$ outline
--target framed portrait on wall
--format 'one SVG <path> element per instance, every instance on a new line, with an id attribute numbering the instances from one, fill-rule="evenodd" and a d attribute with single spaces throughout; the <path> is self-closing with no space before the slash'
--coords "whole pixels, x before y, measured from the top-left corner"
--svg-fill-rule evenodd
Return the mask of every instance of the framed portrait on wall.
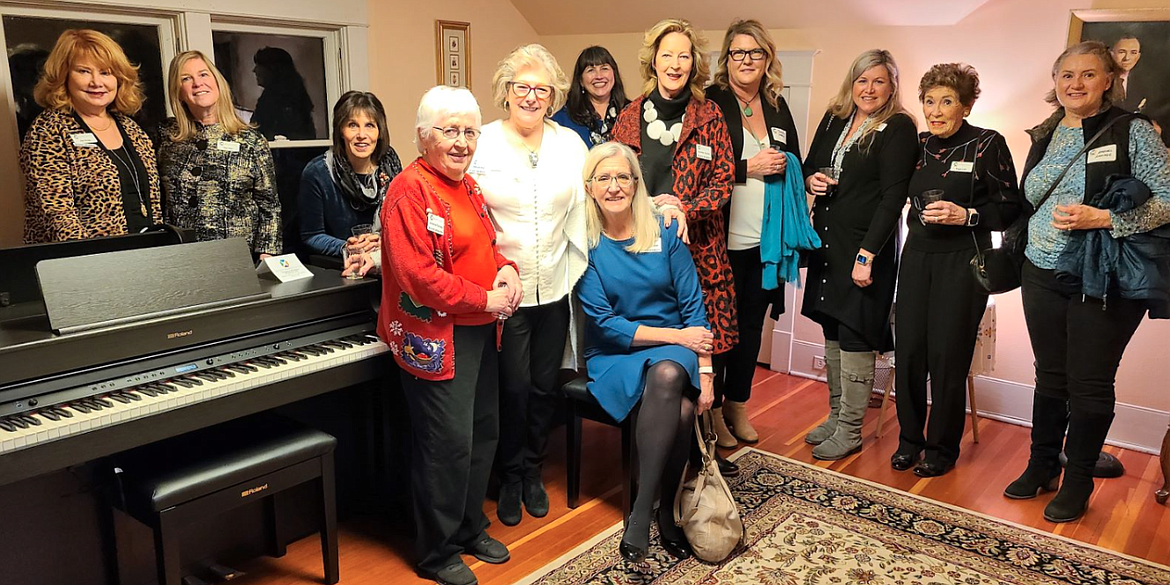
<path id="1" fill-rule="evenodd" d="M 1101 41 L 1109 47 L 1114 60 L 1122 70 L 1120 82 L 1125 90 L 1125 99 L 1117 105 L 1129 111 L 1140 111 L 1156 123 L 1162 131 L 1163 141 L 1170 145 L 1170 7 L 1155 9 L 1075 10 L 1071 14 L 1068 45 L 1089 40 Z"/>
<path id="2" fill-rule="evenodd" d="M 470 42 L 470 23 L 463 22 L 436 20 L 436 41 L 437 83 L 471 89 L 470 78 L 469 74 L 471 65 Z"/>

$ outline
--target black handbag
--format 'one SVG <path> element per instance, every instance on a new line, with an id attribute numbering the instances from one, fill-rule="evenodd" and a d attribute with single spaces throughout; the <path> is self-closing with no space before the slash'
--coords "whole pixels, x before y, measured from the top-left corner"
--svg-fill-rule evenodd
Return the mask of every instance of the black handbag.
<path id="1" fill-rule="evenodd" d="M 1135 116 L 1131 114 L 1115 118 L 1103 126 L 1071 159 L 1030 212 L 1024 213 L 1002 232 L 1002 242 L 999 248 L 981 249 L 977 241 L 975 254 L 970 262 L 975 279 L 982 290 L 991 295 L 1008 292 L 1020 287 L 1022 270 L 1028 238 L 1028 224 L 1033 214 L 1043 206 L 1070 169 L 1115 122 L 1131 119 Z"/>

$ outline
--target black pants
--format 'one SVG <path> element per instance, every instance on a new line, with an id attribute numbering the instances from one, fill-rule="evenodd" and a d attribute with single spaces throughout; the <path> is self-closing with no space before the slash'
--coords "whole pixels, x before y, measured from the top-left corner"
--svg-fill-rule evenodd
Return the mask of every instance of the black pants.
<path id="1" fill-rule="evenodd" d="M 897 413 L 900 429 L 898 453 L 915 455 L 924 450 L 927 462 L 951 465 L 957 460 L 965 423 L 967 381 L 979 327 L 989 297 L 978 289 L 969 264 L 973 250 L 931 253 L 906 247 L 901 258 L 895 320 Z M 929 375 L 932 402 L 927 420 L 927 379 Z"/>
<path id="2" fill-rule="evenodd" d="M 515 483 L 523 480 L 533 482 L 540 479 L 549 430 L 557 405 L 559 394 L 556 383 L 565 345 L 569 321 L 568 297 L 553 303 L 521 308 L 505 321 L 500 354 L 500 438 L 497 459 L 497 473 L 502 484 Z"/>
<path id="3" fill-rule="evenodd" d="M 1026 260 L 1022 276 L 1022 294 L 1024 314 L 1035 359 L 1036 371 L 1036 393 L 1048 397 L 1067 400 L 1070 413 L 1112 414 L 1115 403 L 1115 377 L 1124 350 L 1145 315 L 1145 303 L 1113 296 L 1106 302 L 1070 291 L 1058 284 L 1052 270 L 1041 269 Z"/>
<path id="4" fill-rule="evenodd" d="M 751 249 L 728 252 L 734 279 L 736 296 L 739 343 L 723 355 L 716 371 L 716 394 L 714 407 L 721 407 L 724 398 L 737 402 L 746 402 L 750 397 L 752 383 L 760 349 L 765 318 L 769 302 L 769 292 L 762 288 L 763 269 L 759 246 Z"/>
<path id="5" fill-rule="evenodd" d="M 455 378 L 443 381 L 426 381 L 403 371 L 401 377 L 413 428 L 411 483 L 417 536 L 416 541 L 420 569 L 432 574 L 458 560 L 463 549 L 483 536 L 489 523 L 482 509 L 498 437 L 498 356 L 495 345 L 495 323 L 481 326 L 455 326 L 453 342 Z"/>

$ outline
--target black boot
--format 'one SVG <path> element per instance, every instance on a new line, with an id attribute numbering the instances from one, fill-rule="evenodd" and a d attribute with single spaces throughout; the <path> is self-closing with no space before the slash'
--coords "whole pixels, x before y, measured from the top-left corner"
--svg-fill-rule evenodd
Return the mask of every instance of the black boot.
<path id="1" fill-rule="evenodd" d="M 1045 491 L 1053 491 L 1057 489 L 1057 481 L 1061 472 L 1059 457 L 1064 443 L 1065 431 L 1068 425 L 1068 402 L 1064 399 L 1049 397 L 1036 393 L 1034 396 L 1033 407 L 1030 457 L 1027 468 L 1022 475 L 1010 484 L 1004 491 L 1004 496 L 1015 499 L 1030 499 Z"/>
<path id="2" fill-rule="evenodd" d="M 1114 417 L 1113 413 L 1093 413 L 1077 412 L 1070 416 L 1066 449 L 1068 463 L 1063 481 L 1057 494 L 1044 510 L 1045 519 L 1058 523 L 1073 521 L 1083 515 L 1094 487 L 1093 478 L 1093 471 Z"/>

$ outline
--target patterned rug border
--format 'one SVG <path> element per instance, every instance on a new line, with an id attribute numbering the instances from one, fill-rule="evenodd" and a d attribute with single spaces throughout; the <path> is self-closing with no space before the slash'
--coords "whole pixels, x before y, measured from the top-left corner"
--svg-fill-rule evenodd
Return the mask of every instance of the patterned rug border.
<path id="1" fill-rule="evenodd" d="M 996 517 L 987 514 L 900 490 L 896 488 L 827 468 L 797 460 L 775 453 L 752 447 L 744 447 L 727 458 L 733 461 L 753 452 L 811 470 L 832 474 L 841 479 L 856 482 L 874 489 L 887 491 L 899 496 L 915 500 L 922 504 L 937 506 L 961 514 L 968 514 L 988 522 L 1000 524 L 1021 531 L 1062 542 L 1068 545 L 1112 556 L 1151 568 L 1170 572 L 1170 566 L 1154 562 L 1100 546 Z M 621 530 L 623 523 L 619 521 L 517 581 L 514 585 L 529 585 L 539 580 Z"/>
<path id="2" fill-rule="evenodd" d="M 872 488 L 886 490 L 927 504 L 934 505 L 959 513 L 969 514 L 987 521 L 1000 524 L 1037 535 L 1054 539 L 1072 545 L 1111 555 L 1156 569 L 1170 572 L 1170 565 L 1165 565 L 1101 546 L 1000 518 L 984 513 L 908 492 L 883 484 L 787 457 L 779 454 L 750 447 L 745 447 L 726 458 L 732 462 L 750 452 L 755 452 L 803 467 L 833 474 L 841 478 L 864 484 Z"/>

